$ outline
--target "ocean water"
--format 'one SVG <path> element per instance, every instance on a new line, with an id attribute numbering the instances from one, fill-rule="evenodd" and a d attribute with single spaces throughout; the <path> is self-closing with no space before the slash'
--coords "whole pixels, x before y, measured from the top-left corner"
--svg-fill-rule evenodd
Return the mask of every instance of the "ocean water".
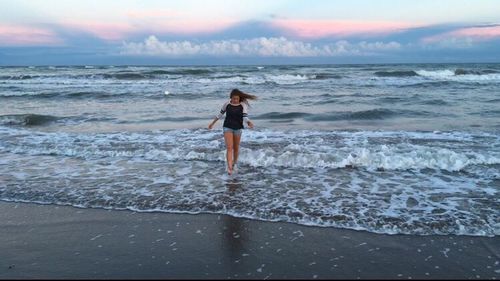
<path id="1" fill-rule="evenodd" d="M 72 66 L 0 67 L 0 200 L 77 206 L 87 208 L 126 209 L 147 212 L 216 213 L 267 221 L 282 221 L 312 226 L 344 228 L 389 234 L 498 236 L 500 230 L 500 64 L 390 64 L 386 65 L 174 66 Z M 251 102 L 250 115 L 256 128 L 244 130 L 237 173 L 227 177 L 225 170 L 225 148 L 220 120 L 212 131 L 206 128 L 234 88 L 257 95 L 259 99 Z"/>

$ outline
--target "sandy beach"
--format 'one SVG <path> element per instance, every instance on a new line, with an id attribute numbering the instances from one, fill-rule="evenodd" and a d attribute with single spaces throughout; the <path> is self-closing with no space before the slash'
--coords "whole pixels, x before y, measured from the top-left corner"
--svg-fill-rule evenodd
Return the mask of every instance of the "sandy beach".
<path id="1" fill-rule="evenodd" d="M 500 275 L 500 241 L 499 237 L 385 235 L 342 229 L 303 226 L 290 223 L 268 222 L 235 218 L 226 215 L 149 213 L 96 209 L 86 209 L 63 206 L 0 202 L 0 278 L 56 278 L 84 278 L 203 279 L 406 279 L 498 279 Z"/>

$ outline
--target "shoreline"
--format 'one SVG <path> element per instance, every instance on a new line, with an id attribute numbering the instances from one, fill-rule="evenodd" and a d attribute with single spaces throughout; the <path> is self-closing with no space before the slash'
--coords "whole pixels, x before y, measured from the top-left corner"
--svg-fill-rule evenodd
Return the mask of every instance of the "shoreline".
<path id="1" fill-rule="evenodd" d="M 228 215 L 202 214 L 143 213 L 124 210 L 85 209 L 76 207 L 0 201 L 0 278 L 56 278 L 114 278 L 132 279 L 136 278 L 205 279 L 411 279 L 500 279 L 500 237 L 488 237 L 445 235 L 422 236 L 377 234 L 369 232 L 335 228 L 306 226 L 283 222 L 268 222 L 232 217 Z"/>

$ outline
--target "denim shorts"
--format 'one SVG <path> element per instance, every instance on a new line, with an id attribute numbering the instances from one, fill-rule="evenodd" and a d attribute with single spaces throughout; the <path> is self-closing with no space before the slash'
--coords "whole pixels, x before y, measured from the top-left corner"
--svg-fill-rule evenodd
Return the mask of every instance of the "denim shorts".
<path id="1" fill-rule="evenodd" d="M 232 129 L 227 127 L 223 127 L 223 132 L 226 133 L 233 133 L 235 135 L 241 135 L 242 133 L 242 129 Z"/>

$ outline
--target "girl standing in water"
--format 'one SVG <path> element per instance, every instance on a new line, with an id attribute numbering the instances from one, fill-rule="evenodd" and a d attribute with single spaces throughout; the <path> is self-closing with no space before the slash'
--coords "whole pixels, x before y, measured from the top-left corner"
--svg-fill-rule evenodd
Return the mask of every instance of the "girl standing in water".
<path id="1" fill-rule="evenodd" d="M 230 176 L 232 173 L 238 158 L 239 146 L 241 138 L 242 130 L 244 127 L 243 123 L 246 122 L 249 128 L 255 127 L 248 117 L 248 109 L 249 105 L 248 100 L 254 100 L 258 97 L 243 92 L 237 89 L 233 89 L 230 94 L 230 100 L 225 102 L 222 107 L 219 114 L 215 118 L 208 126 L 208 129 L 212 129 L 215 123 L 226 113 L 226 117 L 223 124 L 223 130 L 227 153 L 226 155 L 227 161 L 227 171 Z"/>

